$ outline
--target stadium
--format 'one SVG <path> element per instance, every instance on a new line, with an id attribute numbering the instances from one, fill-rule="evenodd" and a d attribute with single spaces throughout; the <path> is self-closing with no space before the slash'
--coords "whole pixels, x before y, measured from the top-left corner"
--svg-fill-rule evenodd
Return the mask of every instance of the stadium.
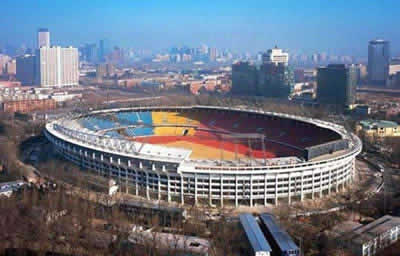
<path id="1" fill-rule="evenodd" d="M 355 156 L 360 153 L 362 146 L 359 138 L 338 125 L 324 121 L 292 115 L 239 108 L 200 106 L 177 106 L 173 107 L 144 107 L 101 110 L 75 116 L 66 117 L 47 123 L 44 134 L 54 146 L 57 152 L 65 158 L 102 176 L 113 178 L 130 193 L 149 199 L 171 201 L 190 204 L 203 203 L 214 205 L 245 205 L 250 206 L 276 204 L 281 201 L 287 203 L 327 195 L 340 190 L 352 183 L 355 172 Z"/>

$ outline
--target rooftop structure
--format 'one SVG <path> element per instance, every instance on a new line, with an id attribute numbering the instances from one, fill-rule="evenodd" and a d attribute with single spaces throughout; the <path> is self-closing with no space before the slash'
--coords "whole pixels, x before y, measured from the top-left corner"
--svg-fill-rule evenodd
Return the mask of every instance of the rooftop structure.
<path id="1" fill-rule="evenodd" d="M 366 225 L 357 226 L 351 231 L 342 236 L 341 240 L 345 242 L 352 250 L 357 256 L 370 256 L 374 255 L 381 250 L 397 241 L 400 236 L 400 217 L 395 217 L 388 215 L 386 215 Z"/>
<path id="2" fill-rule="evenodd" d="M 360 134 L 364 135 L 370 138 L 394 137 L 400 136 L 400 127 L 396 122 L 384 120 L 362 120 L 364 121 L 360 121 L 356 128 L 356 131 Z"/>
<path id="3" fill-rule="evenodd" d="M 269 256 L 272 251 L 271 247 L 267 240 L 265 239 L 264 235 L 261 230 L 254 217 L 250 214 L 242 214 L 238 217 L 240 218 L 240 222 L 243 228 L 249 242 L 251 246 L 253 253 L 254 256 Z"/>
<path id="4" fill-rule="evenodd" d="M 275 218 L 272 214 L 265 213 L 260 215 L 261 222 L 269 239 L 273 247 L 280 251 L 281 255 L 296 256 L 300 256 L 300 250 L 286 231 L 281 228 L 278 224 Z"/>

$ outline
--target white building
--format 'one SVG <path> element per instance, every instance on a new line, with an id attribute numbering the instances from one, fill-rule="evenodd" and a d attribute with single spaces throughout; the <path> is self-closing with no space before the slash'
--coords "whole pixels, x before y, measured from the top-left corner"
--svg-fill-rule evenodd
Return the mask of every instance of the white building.
<path id="1" fill-rule="evenodd" d="M 66 48 L 58 47 L 43 47 L 36 50 L 36 75 L 35 84 L 39 85 L 43 87 L 53 87 L 74 86 L 78 85 L 79 81 L 79 57 L 77 48 L 70 47 Z"/>
<path id="2" fill-rule="evenodd" d="M 288 64 L 289 58 L 289 54 L 281 49 L 280 49 L 276 47 L 272 49 L 269 49 L 266 54 L 265 52 L 262 57 L 263 64 L 264 63 L 273 63 L 277 65 L 280 63 L 284 63 L 286 65 Z"/>
<path id="3" fill-rule="evenodd" d="M 386 215 L 366 225 L 353 225 L 354 227 L 351 231 L 346 233 L 341 239 L 347 244 L 355 255 L 360 256 L 371 256 L 375 255 L 380 251 L 396 242 L 399 238 L 400 234 L 400 217 L 395 217 L 388 215 Z"/>
<path id="4" fill-rule="evenodd" d="M 368 53 L 368 74 L 369 80 L 372 84 L 383 85 L 385 84 L 389 74 L 390 52 L 390 46 L 388 41 L 380 40 L 373 40 L 369 42 Z"/>
<path id="5" fill-rule="evenodd" d="M 42 28 L 38 30 L 38 35 L 37 33 L 38 38 L 37 40 L 38 48 L 45 47 L 50 47 L 50 31 L 49 33 L 48 29 Z"/>

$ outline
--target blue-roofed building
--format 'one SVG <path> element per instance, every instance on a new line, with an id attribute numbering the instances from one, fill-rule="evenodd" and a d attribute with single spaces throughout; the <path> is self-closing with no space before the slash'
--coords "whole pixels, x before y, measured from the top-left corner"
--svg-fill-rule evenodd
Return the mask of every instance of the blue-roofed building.
<path id="1" fill-rule="evenodd" d="M 297 245 L 293 241 L 287 232 L 279 226 L 275 218 L 272 214 L 265 213 L 260 215 L 261 225 L 265 234 L 273 248 L 276 255 L 285 256 L 300 256 L 300 251 Z"/>
<path id="2" fill-rule="evenodd" d="M 240 218 L 240 222 L 243 228 L 247 238 L 251 247 L 252 253 L 251 255 L 258 256 L 270 256 L 272 251 L 270 246 L 259 226 L 255 218 L 250 214 L 242 214 L 238 217 Z"/>

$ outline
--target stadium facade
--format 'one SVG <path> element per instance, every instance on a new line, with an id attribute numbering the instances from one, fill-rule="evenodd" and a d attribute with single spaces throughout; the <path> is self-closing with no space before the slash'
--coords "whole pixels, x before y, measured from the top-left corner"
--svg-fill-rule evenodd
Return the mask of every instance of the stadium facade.
<path id="1" fill-rule="evenodd" d="M 319 120 L 285 114 L 236 108 L 201 106 L 182 106 L 180 107 L 147 107 L 101 110 L 82 115 L 64 118 L 48 123 L 45 129 L 45 134 L 60 155 L 77 164 L 100 175 L 113 178 L 127 188 L 127 192 L 150 199 L 190 203 L 208 203 L 222 206 L 226 204 L 254 206 L 259 205 L 276 204 L 280 201 L 290 202 L 323 196 L 342 189 L 353 182 L 355 173 L 355 159 L 362 147 L 360 139 L 339 125 Z M 178 140 L 197 138 L 199 143 L 209 143 L 221 149 L 221 158 L 207 159 L 207 151 L 200 147 L 201 157 L 194 159 L 195 147 L 185 148 L 154 143 L 153 136 L 163 140 L 173 137 Z M 229 149 L 233 158 L 223 158 L 229 154 Z M 212 144 L 212 139 L 219 142 Z"/>

